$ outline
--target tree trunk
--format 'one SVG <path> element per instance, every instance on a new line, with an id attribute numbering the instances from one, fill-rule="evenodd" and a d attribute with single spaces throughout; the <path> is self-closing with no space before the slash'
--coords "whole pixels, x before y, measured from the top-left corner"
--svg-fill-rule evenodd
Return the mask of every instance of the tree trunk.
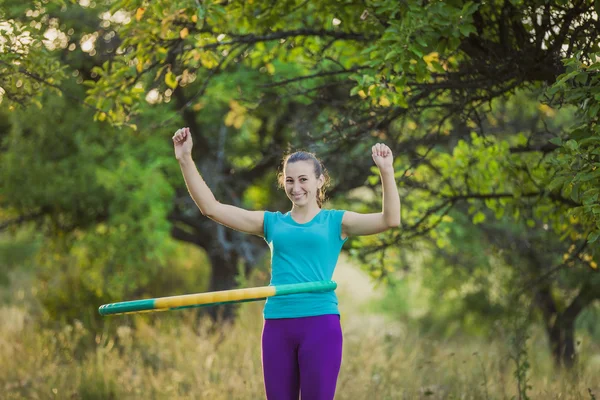
<path id="1" fill-rule="evenodd" d="M 542 310 L 546 330 L 549 340 L 554 362 L 557 367 L 572 368 L 576 362 L 575 339 L 575 323 L 577 318 L 583 310 L 600 297 L 600 294 L 598 290 L 600 285 L 591 279 L 582 285 L 578 293 L 568 306 L 561 312 L 559 313 L 550 293 L 549 287 L 545 287 L 538 291 L 536 298 L 538 307 Z"/>
<path id="2" fill-rule="evenodd" d="M 214 291 L 229 290 L 236 287 L 237 266 L 239 259 L 239 255 L 234 251 L 225 252 L 220 248 L 215 248 L 208 252 L 211 264 L 211 274 L 209 284 L 208 291 Z M 223 304 L 225 305 L 212 306 L 208 308 L 208 312 L 212 319 L 216 321 L 228 321 L 232 320 L 234 316 L 235 304 Z"/>
<path id="3" fill-rule="evenodd" d="M 554 362 L 557 367 L 562 367 L 570 369 L 574 366 L 576 361 L 575 344 L 575 327 L 574 320 L 559 318 L 557 320 L 549 330 L 547 329 L 549 337 L 550 345 Z"/>

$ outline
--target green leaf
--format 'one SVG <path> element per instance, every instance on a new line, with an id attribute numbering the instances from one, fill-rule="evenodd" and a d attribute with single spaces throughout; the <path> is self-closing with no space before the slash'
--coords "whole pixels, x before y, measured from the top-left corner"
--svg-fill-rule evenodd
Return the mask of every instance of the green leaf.
<path id="1" fill-rule="evenodd" d="M 473 33 L 476 33 L 476 31 L 475 27 L 471 24 L 461 24 L 460 26 L 459 24 L 459 29 L 462 35 L 466 37 Z"/>
<path id="2" fill-rule="evenodd" d="M 469 1 L 464 4 L 462 10 L 461 9 L 461 14 L 466 15 L 470 15 L 472 14 L 479 8 L 480 4 Z"/>
<path id="3" fill-rule="evenodd" d="M 590 144 L 597 143 L 599 143 L 600 145 L 600 137 L 598 136 L 594 136 L 581 140 L 580 142 L 580 146 L 586 146 Z"/>
<path id="4" fill-rule="evenodd" d="M 389 52 L 388 53 L 384 58 L 385 62 L 386 61 L 394 57 L 397 57 L 399 53 L 397 50 L 393 50 Z"/>
<path id="5" fill-rule="evenodd" d="M 413 52 L 415 54 L 420 58 L 422 58 L 424 54 L 422 50 L 417 46 L 415 45 L 411 45 L 410 47 L 409 45 L 409 50 Z"/>
<path id="6" fill-rule="evenodd" d="M 579 71 L 575 70 L 568 73 L 560 75 L 555 85 L 559 85 L 563 84 L 568 80 L 573 78 L 579 74 Z"/>
<path id="7" fill-rule="evenodd" d="M 570 179 L 566 176 L 562 175 L 563 176 L 558 176 L 553 179 L 552 180 L 548 185 L 547 189 L 550 191 L 554 191 L 555 190 L 563 187 L 563 185 Z"/>
<path id="8" fill-rule="evenodd" d="M 588 74 L 584 72 L 580 72 L 575 78 L 575 81 L 582 84 L 587 84 Z"/>
<path id="9" fill-rule="evenodd" d="M 598 189 L 589 189 L 582 194 L 581 195 L 582 203 L 585 205 L 590 205 L 590 206 L 597 203 L 598 199 Z"/>
<path id="10" fill-rule="evenodd" d="M 473 219 L 473 223 L 476 224 L 478 224 L 484 222 L 486 218 L 485 214 L 483 212 L 479 211 L 474 215 Z"/>
<path id="11" fill-rule="evenodd" d="M 596 103 L 590 107 L 588 113 L 589 117 L 592 118 L 596 118 L 597 114 L 598 116 L 598 112 L 600 109 L 600 103 Z"/>
<path id="12" fill-rule="evenodd" d="M 579 183 L 577 183 L 573 185 L 573 187 L 570 196 L 572 200 L 578 202 L 579 200 L 579 191 L 581 184 Z"/>
<path id="13" fill-rule="evenodd" d="M 590 233 L 588 237 L 588 243 L 593 243 L 597 241 L 600 236 L 600 231 L 597 231 Z"/>
<path id="14" fill-rule="evenodd" d="M 567 141 L 565 145 L 567 148 L 573 151 L 577 150 L 578 149 L 578 145 L 577 141 L 571 139 Z"/>
<path id="15" fill-rule="evenodd" d="M 578 180 L 582 182 L 586 182 L 595 179 L 600 178 L 600 167 L 595 170 L 584 174 L 580 174 L 577 176 Z"/>
<path id="16" fill-rule="evenodd" d="M 427 42 L 422 35 L 417 35 L 415 38 L 415 39 L 424 49 L 428 48 L 428 44 Z"/>
<path id="17" fill-rule="evenodd" d="M 500 207 L 495 210 L 495 215 L 496 219 L 501 219 L 504 215 L 505 208 L 504 207 Z"/>
<path id="18" fill-rule="evenodd" d="M 558 137 L 557 137 L 550 139 L 549 142 L 558 146 L 562 146 L 563 144 L 562 138 Z"/>
<path id="19" fill-rule="evenodd" d="M 435 71 L 436 72 L 442 74 L 446 73 L 446 72 L 440 63 L 436 61 L 432 61 L 430 65 L 432 66 Z"/>

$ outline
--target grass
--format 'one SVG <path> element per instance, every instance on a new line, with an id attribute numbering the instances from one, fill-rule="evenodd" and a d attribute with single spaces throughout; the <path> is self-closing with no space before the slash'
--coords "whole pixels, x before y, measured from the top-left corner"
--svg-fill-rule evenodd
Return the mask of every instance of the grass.
<path id="1" fill-rule="evenodd" d="M 0 399 L 212 399 L 264 399 L 260 352 L 260 338 L 262 326 L 262 302 L 242 304 L 235 322 L 229 325 L 214 325 L 208 320 L 197 321 L 193 310 L 135 316 L 109 316 L 110 326 L 102 333 L 91 332 L 81 324 L 48 326 L 40 324 L 39 308 L 18 290 L 7 298 L 20 300 L 0 306 Z M 344 333 L 344 352 L 336 399 L 368 400 L 391 399 L 519 399 L 514 363 L 511 359 L 510 341 L 501 328 L 493 340 L 463 336 L 446 340 L 421 334 L 412 326 L 387 319 L 365 306 L 378 295 L 368 280 L 349 267 L 343 257 L 336 273 Z M 579 337 L 580 364 L 572 373 L 554 371 L 543 331 L 533 328 L 527 350 L 529 399 L 600 399 L 600 346 L 586 337 Z"/>
<path id="2" fill-rule="evenodd" d="M 80 324 L 63 326 L 60 330 L 39 329 L 23 309 L 12 306 L 0 307 L 0 320 L 5 321 L 0 327 L 0 389 L 5 399 L 251 399 L 264 398 L 260 359 L 261 303 L 243 304 L 238 320 L 232 325 L 217 328 L 205 320 L 197 324 L 191 319 L 192 313 L 185 311 L 176 317 L 155 314 L 141 318 L 113 317 L 113 323 L 122 323 L 113 334 L 92 334 Z M 379 322 L 346 331 L 343 364 L 339 379 L 337 399 L 509 399 L 517 396 L 514 369 L 503 340 L 487 342 L 479 340 L 441 341 L 420 336 L 415 332 L 398 325 Z M 534 333 L 530 345 L 531 383 L 530 399 L 589 399 L 600 394 L 598 358 L 586 357 L 585 363 L 573 374 L 568 375 L 554 372 L 540 336 Z"/>

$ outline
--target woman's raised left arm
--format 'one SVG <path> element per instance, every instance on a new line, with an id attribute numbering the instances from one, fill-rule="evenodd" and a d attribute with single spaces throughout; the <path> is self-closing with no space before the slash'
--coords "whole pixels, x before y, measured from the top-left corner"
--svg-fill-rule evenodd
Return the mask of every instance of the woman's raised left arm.
<path id="1" fill-rule="evenodd" d="M 394 175 L 393 162 L 393 155 L 391 150 L 387 145 L 379 143 L 372 147 L 372 157 L 379 170 L 382 184 L 383 197 L 382 202 L 382 209 L 381 213 L 364 214 L 348 211 L 344 213 L 342 224 L 342 237 L 375 234 L 399 226 L 401 222 L 400 213 L 401 208 L 399 195 Z"/>

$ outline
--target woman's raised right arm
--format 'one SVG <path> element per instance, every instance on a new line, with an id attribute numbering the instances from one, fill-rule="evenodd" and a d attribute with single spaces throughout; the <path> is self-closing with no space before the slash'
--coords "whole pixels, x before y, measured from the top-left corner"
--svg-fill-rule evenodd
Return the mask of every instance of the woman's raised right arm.
<path id="1" fill-rule="evenodd" d="M 176 132 L 173 138 L 175 154 L 178 161 L 188 190 L 192 198 L 202 213 L 202 214 L 223 225 L 239 231 L 254 234 L 259 236 L 263 236 L 264 211 L 250 211 L 237 207 L 220 203 L 214 196 L 212 192 L 201 176 L 191 156 L 191 150 L 193 145 L 191 135 L 188 128 L 182 128 Z"/>

